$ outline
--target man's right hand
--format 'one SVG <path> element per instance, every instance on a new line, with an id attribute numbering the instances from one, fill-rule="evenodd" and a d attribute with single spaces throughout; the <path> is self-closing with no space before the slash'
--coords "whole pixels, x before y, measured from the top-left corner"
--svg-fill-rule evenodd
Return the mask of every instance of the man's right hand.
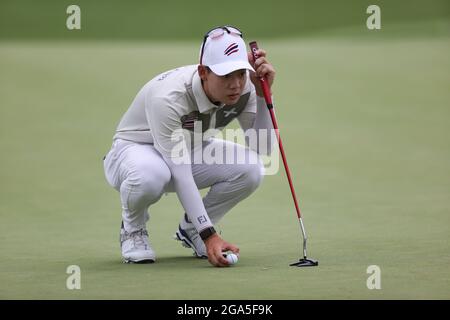
<path id="1" fill-rule="evenodd" d="M 230 251 L 238 255 L 239 253 L 239 248 L 234 245 L 229 243 L 225 241 L 216 233 L 208 237 L 204 242 L 207 250 L 208 258 L 209 262 L 213 265 L 217 267 L 225 267 L 229 266 L 227 259 L 223 256 L 223 252 Z"/>

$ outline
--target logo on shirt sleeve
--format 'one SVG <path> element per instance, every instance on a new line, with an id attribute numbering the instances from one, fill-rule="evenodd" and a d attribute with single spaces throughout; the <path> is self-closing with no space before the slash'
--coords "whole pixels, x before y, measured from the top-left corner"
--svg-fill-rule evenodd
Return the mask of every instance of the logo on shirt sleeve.
<path id="1" fill-rule="evenodd" d="M 206 131 L 209 127 L 210 121 L 210 115 L 208 114 L 203 114 L 197 111 L 194 111 L 190 113 L 181 117 L 182 128 L 187 130 L 194 131 L 195 123 L 195 122 L 199 121 L 202 122 L 202 132 Z"/>

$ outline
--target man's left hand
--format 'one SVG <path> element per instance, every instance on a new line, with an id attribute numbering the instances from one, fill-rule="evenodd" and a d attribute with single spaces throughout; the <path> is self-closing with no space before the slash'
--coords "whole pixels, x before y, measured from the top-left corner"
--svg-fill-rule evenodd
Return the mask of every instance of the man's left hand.
<path id="1" fill-rule="evenodd" d="M 268 83 L 270 89 L 275 79 L 275 73 L 276 73 L 274 68 L 266 58 L 266 51 L 262 50 L 263 49 L 259 49 L 255 52 L 258 57 L 255 61 L 253 55 L 250 51 L 248 54 L 249 61 L 255 70 L 255 72 L 250 72 L 250 76 L 251 80 L 255 87 L 257 95 L 261 97 L 263 96 L 263 92 L 259 78 L 264 77 Z"/>

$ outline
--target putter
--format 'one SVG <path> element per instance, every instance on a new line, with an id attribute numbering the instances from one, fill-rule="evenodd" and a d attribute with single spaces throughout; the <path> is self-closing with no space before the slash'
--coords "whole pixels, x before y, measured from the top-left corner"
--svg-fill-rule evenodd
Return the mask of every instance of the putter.
<path id="1" fill-rule="evenodd" d="M 270 113 L 273 126 L 275 130 L 286 174 L 288 179 L 291 192 L 294 202 L 298 218 L 300 225 L 301 232 L 303 240 L 303 258 L 301 258 L 296 262 L 289 265 L 291 266 L 301 267 L 318 266 L 318 262 L 319 261 L 307 258 L 307 237 L 304 225 L 298 203 L 290 172 L 286 157 L 279 132 L 278 124 L 273 110 L 273 105 L 270 90 L 266 79 L 262 77 L 260 79 L 263 92 L 267 107 Z M 255 61 L 258 57 L 256 53 L 258 47 L 256 41 L 254 41 L 249 43 L 250 48 L 252 53 Z"/>

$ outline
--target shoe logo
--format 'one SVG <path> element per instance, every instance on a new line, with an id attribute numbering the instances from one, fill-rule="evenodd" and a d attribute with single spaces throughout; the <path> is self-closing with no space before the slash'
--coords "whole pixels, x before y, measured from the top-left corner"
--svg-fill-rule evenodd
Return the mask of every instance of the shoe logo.
<path id="1" fill-rule="evenodd" d="M 231 44 L 230 44 L 224 52 L 224 55 L 230 56 L 230 55 L 239 51 L 239 48 L 237 43 L 233 43 Z"/>

